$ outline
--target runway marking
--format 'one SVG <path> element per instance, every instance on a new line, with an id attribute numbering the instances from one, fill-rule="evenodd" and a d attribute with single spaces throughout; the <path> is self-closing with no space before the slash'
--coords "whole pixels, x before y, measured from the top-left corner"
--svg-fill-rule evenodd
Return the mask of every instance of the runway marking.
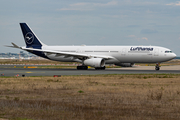
<path id="1" fill-rule="evenodd" d="M 34 73 L 32 72 L 25 72 L 28 73 Z"/>
<path id="2" fill-rule="evenodd" d="M 13 72 L 16 73 L 46 73 L 44 72 L 34 72 L 28 71 L 30 72 Z"/>

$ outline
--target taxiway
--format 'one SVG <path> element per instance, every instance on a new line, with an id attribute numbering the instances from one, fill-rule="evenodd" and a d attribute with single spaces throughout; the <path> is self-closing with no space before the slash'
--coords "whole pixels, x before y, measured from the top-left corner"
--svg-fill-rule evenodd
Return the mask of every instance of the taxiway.
<path id="1" fill-rule="evenodd" d="M 1 68 L 0 66 L 0 75 L 3 76 L 23 76 L 21 75 L 28 76 L 46 76 L 63 75 L 89 75 L 106 74 L 170 74 L 180 74 L 180 66 L 178 65 L 174 66 L 163 66 L 162 65 L 161 70 L 158 71 L 154 70 L 154 66 L 139 66 L 123 68 L 108 68 L 105 70 L 99 70 L 91 69 L 85 70 L 67 69 L 49 69 L 31 68 Z"/>

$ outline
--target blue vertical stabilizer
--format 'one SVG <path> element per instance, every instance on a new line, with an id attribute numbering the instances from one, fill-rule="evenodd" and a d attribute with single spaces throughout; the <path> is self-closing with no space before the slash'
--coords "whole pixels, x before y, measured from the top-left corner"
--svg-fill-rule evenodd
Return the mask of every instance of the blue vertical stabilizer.
<path id="1" fill-rule="evenodd" d="M 26 45 L 27 48 L 32 47 L 32 48 L 41 49 L 41 48 L 43 44 L 37 37 L 26 23 L 20 23 L 20 25 L 24 38 Z"/>

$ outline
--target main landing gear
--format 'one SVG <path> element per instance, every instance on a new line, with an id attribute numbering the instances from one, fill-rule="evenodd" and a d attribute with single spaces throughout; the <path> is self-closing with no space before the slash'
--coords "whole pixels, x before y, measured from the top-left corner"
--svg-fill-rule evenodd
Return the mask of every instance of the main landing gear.
<path id="1" fill-rule="evenodd" d="M 87 70 L 88 68 L 88 66 L 77 66 L 77 70 Z M 103 67 L 95 67 L 95 70 L 105 70 L 105 66 Z"/>
<path id="2" fill-rule="evenodd" d="M 105 66 L 103 67 L 95 67 L 96 70 L 105 70 Z"/>
<path id="3" fill-rule="evenodd" d="M 77 66 L 77 70 L 87 70 L 88 68 L 88 66 Z"/>
<path id="4" fill-rule="evenodd" d="M 156 63 L 155 70 L 160 70 L 160 63 Z"/>

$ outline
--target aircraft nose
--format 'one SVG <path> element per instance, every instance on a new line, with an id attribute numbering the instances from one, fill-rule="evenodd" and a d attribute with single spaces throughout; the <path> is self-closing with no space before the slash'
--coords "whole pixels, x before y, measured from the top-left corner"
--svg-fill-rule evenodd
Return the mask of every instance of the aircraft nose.
<path id="1" fill-rule="evenodd" d="M 176 54 L 174 53 L 172 53 L 172 58 L 175 58 L 176 56 Z"/>

